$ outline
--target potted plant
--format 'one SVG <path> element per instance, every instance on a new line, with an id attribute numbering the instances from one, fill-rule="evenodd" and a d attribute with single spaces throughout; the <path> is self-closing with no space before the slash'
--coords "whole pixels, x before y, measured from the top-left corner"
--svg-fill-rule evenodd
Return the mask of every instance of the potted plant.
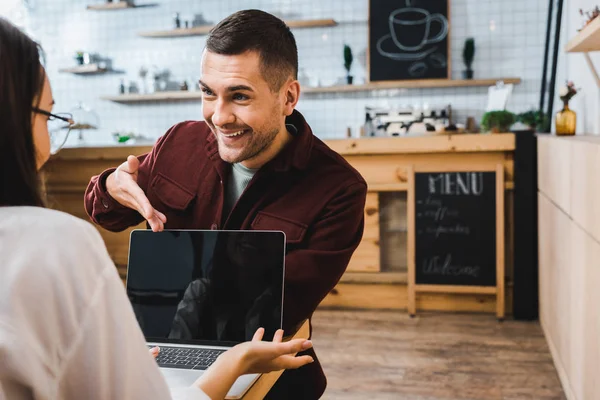
<path id="1" fill-rule="evenodd" d="M 485 113 L 482 118 L 481 124 L 481 128 L 483 132 L 499 133 L 504 132 L 508 132 L 510 128 L 516 121 L 516 117 L 514 113 L 504 110 L 500 110 L 498 111 L 490 111 Z"/>
<path id="2" fill-rule="evenodd" d="M 344 66 L 347 72 L 347 83 L 352 85 L 353 81 L 353 76 L 350 75 L 350 71 L 353 60 L 353 56 L 351 48 L 346 43 L 344 46 L 344 50 L 343 54 L 344 58 Z"/>
<path id="3" fill-rule="evenodd" d="M 84 63 L 84 52 L 82 51 L 77 51 L 75 55 L 75 59 L 79 65 L 83 65 Z"/>
<path id="4" fill-rule="evenodd" d="M 516 118 L 517 122 L 520 122 L 526 125 L 531 129 L 537 132 L 542 132 L 546 124 L 547 120 L 546 116 L 544 112 L 540 110 L 531 110 L 518 114 Z"/>
<path id="5" fill-rule="evenodd" d="M 559 97 L 563 102 L 563 106 L 562 110 L 558 111 L 555 118 L 556 134 L 559 135 L 574 135 L 576 130 L 576 113 L 569 108 L 569 102 L 572 97 L 576 95 L 578 91 L 572 81 L 568 81 L 565 86 L 562 87 L 559 92 Z"/>
<path id="6" fill-rule="evenodd" d="M 474 59 L 475 51 L 475 43 L 474 38 L 467 38 L 464 45 L 463 52 L 463 60 L 467 70 L 462 71 L 463 79 L 473 79 L 473 75 L 474 75 L 473 71 L 471 67 Z"/>

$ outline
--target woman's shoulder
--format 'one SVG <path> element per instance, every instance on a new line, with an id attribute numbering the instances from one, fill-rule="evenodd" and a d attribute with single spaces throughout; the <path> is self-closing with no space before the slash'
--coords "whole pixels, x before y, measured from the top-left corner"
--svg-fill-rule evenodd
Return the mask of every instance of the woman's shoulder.
<path id="1" fill-rule="evenodd" d="M 20 273 L 26 273 L 29 269 L 41 275 L 58 276 L 68 274 L 72 276 L 81 274 L 93 276 L 99 273 L 110 259 L 107 254 L 105 245 L 97 229 L 89 223 L 79 218 L 59 211 L 37 207 L 0 207 L 0 236 L 2 240 L 0 244 L 0 254 L 6 259 L 14 260 Z"/>
<path id="2" fill-rule="evenodd" d="M 88 222 L 69 214 L 60 211 L 39 207 L 0 207 L 0 231 L 9 238 L 11 235 L 20 236 L 26 235 L 30 242 L 42 239 L 49 242 L 62 242 L 64 245 L 66 237 L 77 242 L 100 239 L 100 236 L 96 229 Z M 34 244 L 40 245 L 46 242 L 39 242 Z"/>

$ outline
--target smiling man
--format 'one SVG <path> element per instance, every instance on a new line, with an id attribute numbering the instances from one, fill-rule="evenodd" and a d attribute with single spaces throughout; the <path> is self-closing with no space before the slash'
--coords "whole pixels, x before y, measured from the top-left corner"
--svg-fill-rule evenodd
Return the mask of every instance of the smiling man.
<path id="1" fill-rule="evenodd" d="M 286 263 L 284 313 L 284 330 L 290 335 L 312 314 L 320 302 L 338 282 L 362 237 L 364 222 L 363 214 L 367 188 L 365 181 L 345 160 L 316 137 L 302 115 L 295 109 L 300 93 L 300 86 L 297 80 L 298 60 L 295 39 L 287 26 L 278 18 L 257 9 L 236 12 L 219 23 L 209 34 L 202 59 L 200 84 L 203 92 L 202 104 L 204 121 L 186 121 L 171 127 L 157 142 L 150 153 L 137 157 L 131 156 L 121 165 L 92 178 L 85 195 L 85 208 L 94 222 L 111 231 L 120 231 L 146 220 L 150 228 L 156 231 L 164 229 L 237 229 L 280 230 L 286 233 Z M 266 398 L 299 399 L 314 399 L 322 396 L 327 381 L 312 349 L 307 352 L 316 362 L 297 370 L 286 371 Z"/>

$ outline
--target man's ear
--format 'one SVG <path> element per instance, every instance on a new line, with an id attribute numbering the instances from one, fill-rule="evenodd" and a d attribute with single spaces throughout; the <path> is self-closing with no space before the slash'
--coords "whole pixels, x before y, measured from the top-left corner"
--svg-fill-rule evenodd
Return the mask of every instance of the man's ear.
<path id="1" fill-rule="evenodd" d="M 283 94 L 284 98 L 283 108 L 283 112 L 286 117 L 292 114 L 299 100 L 300 92 L 300 83 L 296 80 L 290 80 L 284 84 L 285 90 Z"/>

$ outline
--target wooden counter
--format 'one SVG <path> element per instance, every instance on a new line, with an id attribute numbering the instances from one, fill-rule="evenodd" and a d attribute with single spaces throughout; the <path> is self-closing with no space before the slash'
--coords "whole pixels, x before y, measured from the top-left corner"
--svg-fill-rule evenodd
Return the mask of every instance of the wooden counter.
<path id="1" fill-rule="evenodd" d="M 600 365 L 600 180 L 600 136 L 559 137 L 548 135 L 538 135 L 538 193 L 540 320 L 557 370 L 568 400 L 600 399 L 600 386 L 597 381 Z"/>
<path id="2" fill-rule="evenodd" d="M 353 257 L 346 273 L 337 287 L 323 302 L 323 306 L 340 307 L 405 309 L 407 304 L 406 287 L 407 227 L 406 208 L 407 172 L 409 167 L 449 167 L 474 169 L 491 167 L 499 163 L 504 165 L 506 195 L 506 241 L 507 309 L 511 309 L 512 292 L 510 288 L 512 273 L 512 220 L 513 154 L 515 143 L 514 133 L 488 135 L 472 134 L 330 140 L 325 142 L 342 156 L 362 174 L 369 186 L 365 215 L 366 223 L 362 242 Z M 83 194 L 91 176 L 123 162 L 129 154 L 139 155 L 150 150 L 149 146 L 123 147 L 77 148 L 64 149 L 50 160 L 46 167 L 48 182 L 47 186 L 52 206 L 83 218 L 87 219 L 83 206 Z M 495 299 L 491 295 L 463 295 L 429 294 L 421 297 L 418 302 L 419 309 L 432 309 L 495 312 Z M 99 228 L 109 251 L 121 274 L 126 272 L 129 229 L 120 233 L 112 233 Z M 137 228 L 145 228 L 143 223 Z"/>

